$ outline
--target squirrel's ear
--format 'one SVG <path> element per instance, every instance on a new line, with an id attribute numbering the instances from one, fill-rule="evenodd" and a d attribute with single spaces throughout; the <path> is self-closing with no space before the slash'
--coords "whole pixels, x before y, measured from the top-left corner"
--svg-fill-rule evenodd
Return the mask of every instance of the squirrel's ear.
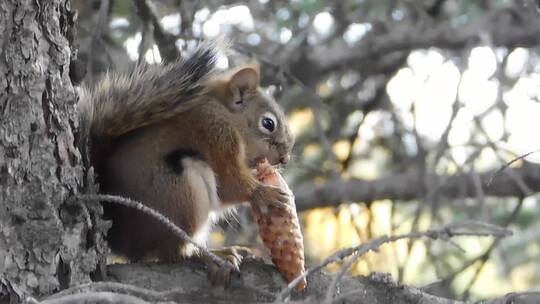
<path id="1" fill-rule="evenodd" d="M 240 69 L 235 72 L 231 77 L 229 81 L 229 87 L 234 96 L 235 102 L 243 102 L 243 96 L 246 91 L 255 91 L 259 85 L 260 76 L 258 66 L 249 66 Z"/>

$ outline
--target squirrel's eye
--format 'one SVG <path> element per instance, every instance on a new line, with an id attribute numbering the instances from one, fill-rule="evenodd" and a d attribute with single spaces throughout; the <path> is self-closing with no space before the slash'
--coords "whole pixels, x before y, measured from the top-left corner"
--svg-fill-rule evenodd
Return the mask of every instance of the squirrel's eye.
<path id="1" fill-rule="evenodd" d="M 270 113 L 265 113 L 267 114 L 263 115 L 260 121 L 259 129 L 264 133 L 266 134 L 270 134 L 275 131 L 276 127 L 276 119 L 274 115 Z"/>
<path id="2" fill-rule="evenodd" d="M 263 119 L 262 123 L 264 128 L 271 132 L 273 132 L 275 127 L 274 121 L 272 119 L 268 118 L 263 118 Z"/>

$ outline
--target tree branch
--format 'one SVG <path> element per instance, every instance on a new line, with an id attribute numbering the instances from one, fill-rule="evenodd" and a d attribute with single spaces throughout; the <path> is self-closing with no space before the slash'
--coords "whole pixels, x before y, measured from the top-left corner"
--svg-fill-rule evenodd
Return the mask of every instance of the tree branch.
<path id="1" fill-rule="evenodd" d="M 336 45 L 329 48 L 319 48 L 307 55 L 310 62 L 322 73 L 338 69 L 345 66 L 352 67 L 358 67 L 364 70 L 377 59 L 395 52 L 435 47 L 446 49 L 459 50 L 484 38 L 489 40 L 494 46 L 515 47 L 534 47 L 540 43 L 540 18 L 533 18 L 529 11 L 517 9 L 506 9 L 496 10 L 477 17 L 474 21 L 462 26 L 456 27 L 451 19 L 445 22 L 429 22 L 429 20 L 416 21 L 410 20 L 387 24 L 387 31 L 368 34 L 352 48 L 343 47 L 343 45 Z"/>
<path id="2" fill-rule="evenodd" d="M 390 175 L 372 181 L 360 179 L 340 180 L 329 180 L 320 186 L 313 183 L 298 185 L 294 190 L 297 208 L 300 211 L 318 207 L 335 206 L 345 202 L 367 202 L 384 199 L 401 200 L 412 200 L 420 198 L 423 182 L 418 180 L 416 172 Z M 520 168 L 509 168 L 495 176 L 488 187 L 488 182 L 498 170 L 485 172 L 479 175 L 483 191 L 485 196 L 502 197 L 512 197 L 527 196 L 533 193 L 524 193 L 521 182 L 525 184 L 531 192 L 540 192 L 540 165 L 526 162 Z M 444 180 L 437 191 L 439 195 L 448 198 L 473 198 L 477 196 L 478 189 L 475 185 L 474 174 L 470 173 L 446 176 L 431 174 L 426 177 L 427 182 L 432 181 L 434 185 L 436 180 Z"/>
<path id="3" fill-rule="evenodd" d="M 414 287 L 406 286 L 396 283 L 389 274 L 374 273 L 367 277 L 360 276 L 350 277 L 343 274 L 337 279 L 319 270 L 325 265 L 342 259 L 353 254 L 358 258 L 368 251 L 374 250 L 383 244 L 404 238 L 414 238 L 425 237 L 444 240 L 456 236 L 501 236 L 508 235 L 509 231 L 492 225 L 476 222 L 455 223 L 440 229 L 395 236 L 386 236 L 375 239 L 359 246 L 340 250 L 320 263 L 312 266 L 308 272 L 309 287 L 302 293 L 294 293 L 293 289 L 294 283 L 286 285 L 281 276 L 274 267 L 255 260 L 245 261 L 241 267 L 241 275 L 233 277 L 227 289 L 210 285 L 200 260 L 195 258 L 185 259 L 173 264 L 140 263 L 124 265 L 109 265 L 108 273 L 115 282 L 96 282 L 72 287 L 49 297 L 40 302 L 33 298 L 27 298 L 26 304 L 51 304 L 88 302 L 111 303 L 265 303 L 273 301 L 280 303 L 293 292 L 291 299 L 296 303 L 318 303 L 329 290 L 328 286 L 339 283 L 339 289 L 331 288 L 330 302 L 337 303 L 357 301 L 360 294 L 366 303 L 434 303 L 461 303 L 428 294 Z M 512 297 L 531 297 L 525 294 L 512 294 Z M 497 299 L 487 303 L 497 303 Z"/>
<path id="4" fill-rule="evenodd" d="M 176 38 L 171 34 L 166 32 L 161 25 L 159 19 L 152 2 L 149 0 L 135 0 L 134 2 L 137 9 L 137 12 L 142 21 L 147 24 L 151 24 L 153 27 L 153 38 L 157 45 L 161 55 L 165 62 L 173 62 L 181 58 L 180 53 L 175 44 Z M 140 57 L 144 56 L 144 54 L 139 54 Z"/>

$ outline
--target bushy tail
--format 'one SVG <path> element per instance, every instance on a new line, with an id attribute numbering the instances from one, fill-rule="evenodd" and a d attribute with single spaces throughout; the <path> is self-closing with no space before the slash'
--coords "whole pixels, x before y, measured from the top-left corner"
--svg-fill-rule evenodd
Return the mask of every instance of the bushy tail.
<path id="1" fill-rule="evenodd" d="M 79 110 L 81 121 L 81 128 L 90 133 L 85 135 L 95 138 L 113 138 L 124 134 L 135 129 L 167 119 L 189 108 L 197 101 L 197 97 L 201 95 L 204 88 L 202 84 L 214 73 L 215 69 L 217 53 L 219 49 L 216 42 L 206 42 L 201 45 L 188 59 L 162 66 L 140 64 L 129 73 L 120 73 L 110 72 L 100 79 L 93 88 L 82 88 Z"/>

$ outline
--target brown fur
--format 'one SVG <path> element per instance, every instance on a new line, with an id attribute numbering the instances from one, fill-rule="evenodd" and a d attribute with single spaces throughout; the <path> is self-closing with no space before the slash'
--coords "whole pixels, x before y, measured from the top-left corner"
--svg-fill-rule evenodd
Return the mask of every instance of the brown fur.
<path id="1" fill-rule="evenodd" d="M 205 84 L 205 94 L 197 98 L 197 105 L 173 116 L 148 126 L 138 128 L 112 142 L 111 152 L 104 157 L 102 166 L 98 166 L 101 184 L 105 192 L 122 195 L 139 201 L 161 212 L 192 236 L 200 234 L 203 242 L 205 231 L 214 219 L 225 207 L 247 201 L 258 204 L 270 203 L 280 204 L 286 201 L 286 194 L 279 189 L 261 184 L 252 176 L 250 167 L 263 157 L 275 164 L 283 161 L 290 151 L 293 143 L 284 115 L 278 105 L 258 88 L 259 78 L 258 70 L 252 66 L 247 66 L 219 77 L 215 77 Z M 113 225 L 108 235 L 112 249 L 135 260 L 154 253 L 163 260 L 174 260 L 180 253 L 187 254 L 185 245 L 161 224 L 140 212 L 120 206 L 111 206 L 108 212 L 113 220 Z M 271 134 L 262 133 L 259 126 L 261 116 L 270 111 L 277 119 L 276 130 Z M 194 151 L 200 153 L 201 157 L 187 156 L 167 162 L 166 157 L 177 151 Z M 182 170 L 175 171 L 176 164 Z"/>

